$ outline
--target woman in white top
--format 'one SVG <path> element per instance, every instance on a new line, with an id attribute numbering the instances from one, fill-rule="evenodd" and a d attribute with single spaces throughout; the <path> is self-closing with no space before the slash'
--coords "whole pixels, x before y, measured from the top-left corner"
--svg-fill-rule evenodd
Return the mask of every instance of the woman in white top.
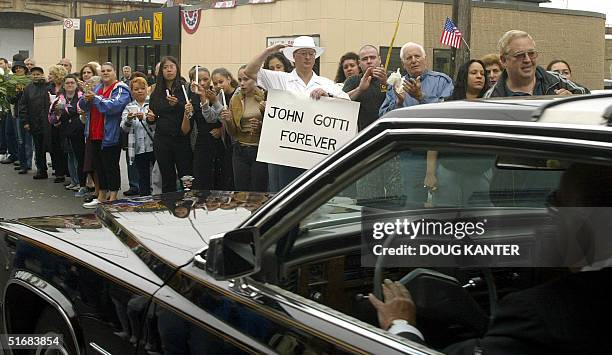
<path id="1" fill-rule="evenodd" d="M 306 36 L 300 36 L 295 39 L 292 47 L 284 44 L 279 44 L 269 47 L 249 62 L 244 71 L 245 75 L 257 81 L 258 85 L 266 90 L 275 89 L 309 94 L 311 98 L 317 100 L 324 96 L 329 97 L 335 97 L 350 100 L 349 96 L 331 80 L 317 75 L 313 70 L 316 59 L 324 52 L 324 48 L 316 46 L 312 37 Z M 275 71 L 261 68 L 266 58 L 271 54 L 280 50 L 292 62 L 294 62 L 295 69 L 290 73 Z M 279 166 L 279 189 L 284 187 L 306 170 L 287 166 Z"/>

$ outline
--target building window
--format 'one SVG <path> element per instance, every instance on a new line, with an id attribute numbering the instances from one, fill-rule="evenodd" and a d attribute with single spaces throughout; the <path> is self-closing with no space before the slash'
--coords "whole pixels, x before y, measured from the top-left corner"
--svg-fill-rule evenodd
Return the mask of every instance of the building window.
<path id="1" fill-rule="evenodd" d="M 392 47 L 391 55 L 387 69 L 388 72 L 395 72 L 399 68 L 403 75 L 405 71 L 403 67 L 402 62 L 400 58 L 400 53 L 401 47 Z M 381 64 L 384 66 L 389 48 L 388 46 L 381 46 L 379 49 L 381 60 Z"/>
<path id="2" fill-rule="evenodd" d="M 451 70 L 451 49 L 433 49 L 433 70 L 444 73 L 450 76 Z"/>

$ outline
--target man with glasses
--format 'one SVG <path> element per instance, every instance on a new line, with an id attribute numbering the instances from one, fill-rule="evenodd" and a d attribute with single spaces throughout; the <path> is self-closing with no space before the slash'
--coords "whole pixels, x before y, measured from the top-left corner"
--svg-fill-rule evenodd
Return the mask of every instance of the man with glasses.
<path id="1" fill-rule="evenodd" d="M 559 75 L 555 73 L 548 72 L 543 68 L 537 66 L 536 60 L 538 56 L 534 40 L 528 33 L 518 30 L 510 30 L 503 35 L 498 43 L 501 63 L 506 67 L 495 86 L 486 93 L 484 97 L 497 97 L 543 95 L 561 95 L 584 94 L 589 93 L 588 89 L 581 87 Z"/>
<path id="2" fill-rule="evenodd" d="M 402 85 L 399 91 L 392 86 L 388 89 L 385 100 L 380 108 L 379 112 L 379 116 L 398 108 L 428 103 L 440 102 L 446 97 L 452 96 L 453 88 L 453 83 L 450 77 L 443 73 L 433 71 L 428 69 L 425 50 L 420 44 L 409 42 L 401 46 L 400 55 L 404 68 L 408 74 L 402 78 Z"/>
<path id="3" fill-rule="evenodd" d="M 313 100 L 318 100 L 322 97 L 334 97 L 348 100 L 349 96 L 336 85 L 332 80 L 317 75 L 313 70 L 316 59 L 324 52 L 324 48 L 316 46 L 313 38 L 308 36 L 299 36 L 294 40 L 292 45 L 278 44 L 269 47 L 252 59 L 247 65 L 244 72 L 246 76 L 256 81 L 259 86 L 267 90 L 273 89 L 308 94 Z M 290 73 L 263 69 L 262 65 L 268 56 L 278 51 L 282 52 L 285 57 L 294 63 L 294 70 Z M 285 166 L 279 166 L 279 188 L 283 188 L 305 171 L 304 169 Z"/>
<path id="4" fill-rule="evenodd" d="M 381 64 L 381 60 L 377 48 L 371 45 L 365 45 L 359 51 L 359 65 L 363 73 L 347 79 L 344 85 L 343 90 L 349 94 L 351 100 L 356 101 L 361 103 L 359 112 L 358 123 L 358 129 L 361 130 L 378 119 L 378 110 L 384 101 L 386 94 L 386 88 L 381 85 L 387 82 L 387 74 Z"/>

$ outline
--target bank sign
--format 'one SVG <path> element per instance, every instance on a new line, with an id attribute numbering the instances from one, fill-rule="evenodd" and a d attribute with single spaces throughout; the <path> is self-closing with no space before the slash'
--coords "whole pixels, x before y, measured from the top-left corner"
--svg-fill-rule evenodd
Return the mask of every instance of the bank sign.
<path id="1" fill-rule="evenodd" d="M 74 47 L 118 45 L 143 45 L 180 44 L 180 25 L 179 7 L 150 9 L 102 15 L 80 17 L 81 26 L 79 30 L 75 30 Z"/>

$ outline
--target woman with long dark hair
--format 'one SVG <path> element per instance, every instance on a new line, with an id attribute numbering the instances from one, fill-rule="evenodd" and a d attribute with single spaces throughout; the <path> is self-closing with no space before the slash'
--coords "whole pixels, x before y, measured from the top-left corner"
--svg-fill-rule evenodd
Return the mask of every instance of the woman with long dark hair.
<path id="1" fill-rule="evenodd" d="M 222 173 L 223 169 L 223 160 L 225 149 L 221 136 L 222 132 L 222 125 L 219 119 L 219 113 L 222 108 L 219 97 L 212 87 L 210 70 L 200 65 L 197 69 L 197 80 L 196 76 L 196 67 L 190 68 L 189 75 L 191 83 L 189 97 L 195 109 L 193 119 L 197 133 L 193 142 L 194 152 L 193 166 L 194 176 L 193 188 L 200 190 L 222 190 L 224 186 Z"/>
<path id="2" fill-rule="evenodd" d="M 489 201 L 482 192 L 488 193 L 491 175 L 491 169 L 494 163 L 488 155 L 479 156 L 472 154 L 468 156 L 460 152 L 446 152 L 428 151 L 427 156 L 427 169 L 424 184 L 429 190 L 431 198 L 429 202 L 429 207 L 440 206 L 465 206 L 469 204 L 488 205 Z M 481 60 L 471 59 L 458 68 L 453 94 L 447 100 L 471 100 L 482 98 L 487 90 L 489 83 L 485 65 Z"/>
<path id="3" fill-rule="evenodd" d="M 225 109 L 228 109 L 232 97 L 239 85 L 239 84 L 230 72 L 225 68 L 217 68 L 213 70 L 212 75 L 213 88 L 218 94 L 218 98 L 221 103 L 225 102 Z M 221 138 L 223 141 L 225 149 L 223 155 L 222 184 L 223 190 L 234 190 L 235 185 L 233 177 L 233 163 L 232 158 L 233 140 L 225 130 L 221 130 Z"/>
<path id="4" fill-rule="evenodd" d="M 279 52 L 276 52 L 269 55 L 266 59 L 263 66 L 266 69 L 274 71 L 280 71 L 289 73 L 293 70 L 293 66 L 289 60 L 285 57 L 283 53 Z"/>
<path id="5" fill-rule="evenodd" d="M 282 52 L 276 52 L 269 55 L 266 59 L 263 66 L 264 68 L 269 70 L 290 73 L 293 71 L 293 66 L 289 60 L 285 56 Z M 268 163 L 268 192 L 278 192 L 280 188 L 279 171 L 279 165 Z"/>
<path id="6" fill-rule="evenodd" d="M 346 52 L 340 59 L 338 67 L 336 76 L 334 82 L 342 86 L 343 87 L 344 83 L 349 77 L 360 74 L 361 70 L 359 66 L 359 55 L 353 52 Z"/>
<path id="7" fill-rule="evenodd" d="M 488 77 L 486 73 L 485 64 L 480 60 L 476 59 L 472 59 L 460 66 L 457 72 L 453 93 L 449 100 L 458 100 L 482 98 L 488 89 L 489 81 Z"/>
<path id="8" fill-rule="evenodd" d="M 190 144 L 189 134 L 191 127 L 190 119 L 193 111 L 193 107 L 190 102 L 186 101 L 183 90 L 187 90 L 187 85 L 181 77 L 178 61 L 173 56 L 164 56 L 160 62 L 160 69 L 156 78 L 155 88 L 151 95 L 149 107 L 153 114 L 147 115 L 147 122 L 156 124 L 153 148 L 162 178 L 162 193 L 177 191 L 177 171 L 180 178 L 192 174 L 192 152 Z"/>

